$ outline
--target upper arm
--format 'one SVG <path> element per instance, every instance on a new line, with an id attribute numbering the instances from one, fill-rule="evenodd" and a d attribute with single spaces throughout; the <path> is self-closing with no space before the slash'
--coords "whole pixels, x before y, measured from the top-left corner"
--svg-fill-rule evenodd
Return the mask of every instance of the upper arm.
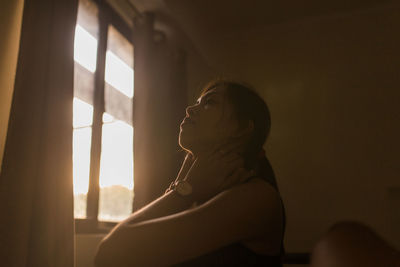
<path id="1" fill-rule="evenodd" d="M 172 215 L 146 221 L 132 225 L 120 227 L 110 238 L 108 246 L 114 256 L 126 263 L 149 266 L 154 265 L 169 265 L 192 258 L 196 257 L 233 242 L 245 239 L 263 233 L 268 227 L 268 223 L 274 224 L 281 211 L 279 196 L 273 188 L 264 182 L 249 182 L 225 191 L 198 207 Z M 107 246 L 107 239 L 103 245 Z"/>

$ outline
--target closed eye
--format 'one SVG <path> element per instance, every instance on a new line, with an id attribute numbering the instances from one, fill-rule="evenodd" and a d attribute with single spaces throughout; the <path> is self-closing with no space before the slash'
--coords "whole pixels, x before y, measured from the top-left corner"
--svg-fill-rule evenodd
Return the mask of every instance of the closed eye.
<path id="1" fill-rule="evenodd" d="M 214 92 L 210 92 L 212 93 L 208 93 L 202 96 L 196 101 L 196 105 L 198 105 L 200 104 L 205 106 L 208 105 L 217 103 L 213 97 L 213 96 L 217 94 Z"/>
<path id="2" fill-rule="evenodd" d="M 207 98 L 203 99 L 199 99 L 196 101 L 196 105 L 200 104 L 207 105 L 205 104 L 215 103 L 215 101 L 211 98 Z"/>
<path id="3" fill-rule="evenodd" d="M 205 104 L 215 103 L 215 101 L 213 99 L 209 98 L 205 100 L 204 103 Z"/>

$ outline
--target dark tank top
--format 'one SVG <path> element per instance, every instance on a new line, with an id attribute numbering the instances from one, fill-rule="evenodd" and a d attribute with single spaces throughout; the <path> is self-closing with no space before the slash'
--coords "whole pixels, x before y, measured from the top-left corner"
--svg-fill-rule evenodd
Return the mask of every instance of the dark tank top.
<path id="1" fill-rule="evenodd" d="M 280 253 L 276 255 L 265 255 L 256 253 L 239 242 L 236 242 L 206 254 L 175 265 L 173 266 L 179 267 L 194 266 L 192 267 L 209 266 L 255 266 L 278 267 L 282 267 L 281 259 L 284 254 L 283 241 L 282 244 Z M 279 192 L 272 168 L 268 160 L 264 158 L 262 163 L 263 167 L 262 175 L 258 175 L 250 178 L 261 178 L 274 187 Z M 282 200 L 281 201 L 283 212 L 283 225 L 282 242 L 283 240 L 283 236 L 286 223 L 284 208 Z"/>

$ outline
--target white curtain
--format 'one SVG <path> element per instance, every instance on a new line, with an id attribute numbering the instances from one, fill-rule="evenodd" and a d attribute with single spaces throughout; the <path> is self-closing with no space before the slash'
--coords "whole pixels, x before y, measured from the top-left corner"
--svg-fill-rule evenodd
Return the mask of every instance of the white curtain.
<path id="1" fill-rule="evenodd" d="M 72 112 L 73 90 L 73 46 L 78 0 L 25 0 L 21 34 L 21 38 L 14 92 L 0 180 L 0 258 L 1 266 L 74 266 L 74 229 L 72 173 Z"/>

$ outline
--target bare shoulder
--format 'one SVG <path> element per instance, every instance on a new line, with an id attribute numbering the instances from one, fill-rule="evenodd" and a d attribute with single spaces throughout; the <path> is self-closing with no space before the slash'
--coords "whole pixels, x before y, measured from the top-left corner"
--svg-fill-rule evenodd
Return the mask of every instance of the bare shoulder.
<path id="1" fill-rule="evenodd" d="M 277 190 L 271 185 L 262 179 L 260 178 L 254 178 L 249 181 L 232 187 L 220 193 L 216 196 L 208 201 L 208 203 L 216 201 L 231 201 L 235 202 L 238 201 L 244 204 L 262 205 L 264 203 L 276 204 L 280 204 L 280 196 Z"/>
<path id="2" fill-rule="evenodd" d="M 229 218 L 235 217 L 235 221 L 246 227 L 252 227 L 255 232 L 259 234 L 265 232 L 265 229 L 276 229 L 276 225 L 282 224 L 282 215 L 283 211 L 279 194 L 273 186 L 259 178 L 255 178 L 250 181 L 233 187 L 222 192 L 202 205 L 197 208 L 200 210 L 212 210 L 222 216 L 231 217 Z"/>
<path id="3" fill-rule="evenodd" d="M 280 206 L 281 204 L 280 200 L 280 196 L 277 190 L 271 185 L 262 179 L 260 178 L 254 178 L 249 181 L 233 187 L 221 193 L 221 197 L 225 196 L 249 204 L 254 205 L 261 208 L 268 208 L 275 205 Z"/>

